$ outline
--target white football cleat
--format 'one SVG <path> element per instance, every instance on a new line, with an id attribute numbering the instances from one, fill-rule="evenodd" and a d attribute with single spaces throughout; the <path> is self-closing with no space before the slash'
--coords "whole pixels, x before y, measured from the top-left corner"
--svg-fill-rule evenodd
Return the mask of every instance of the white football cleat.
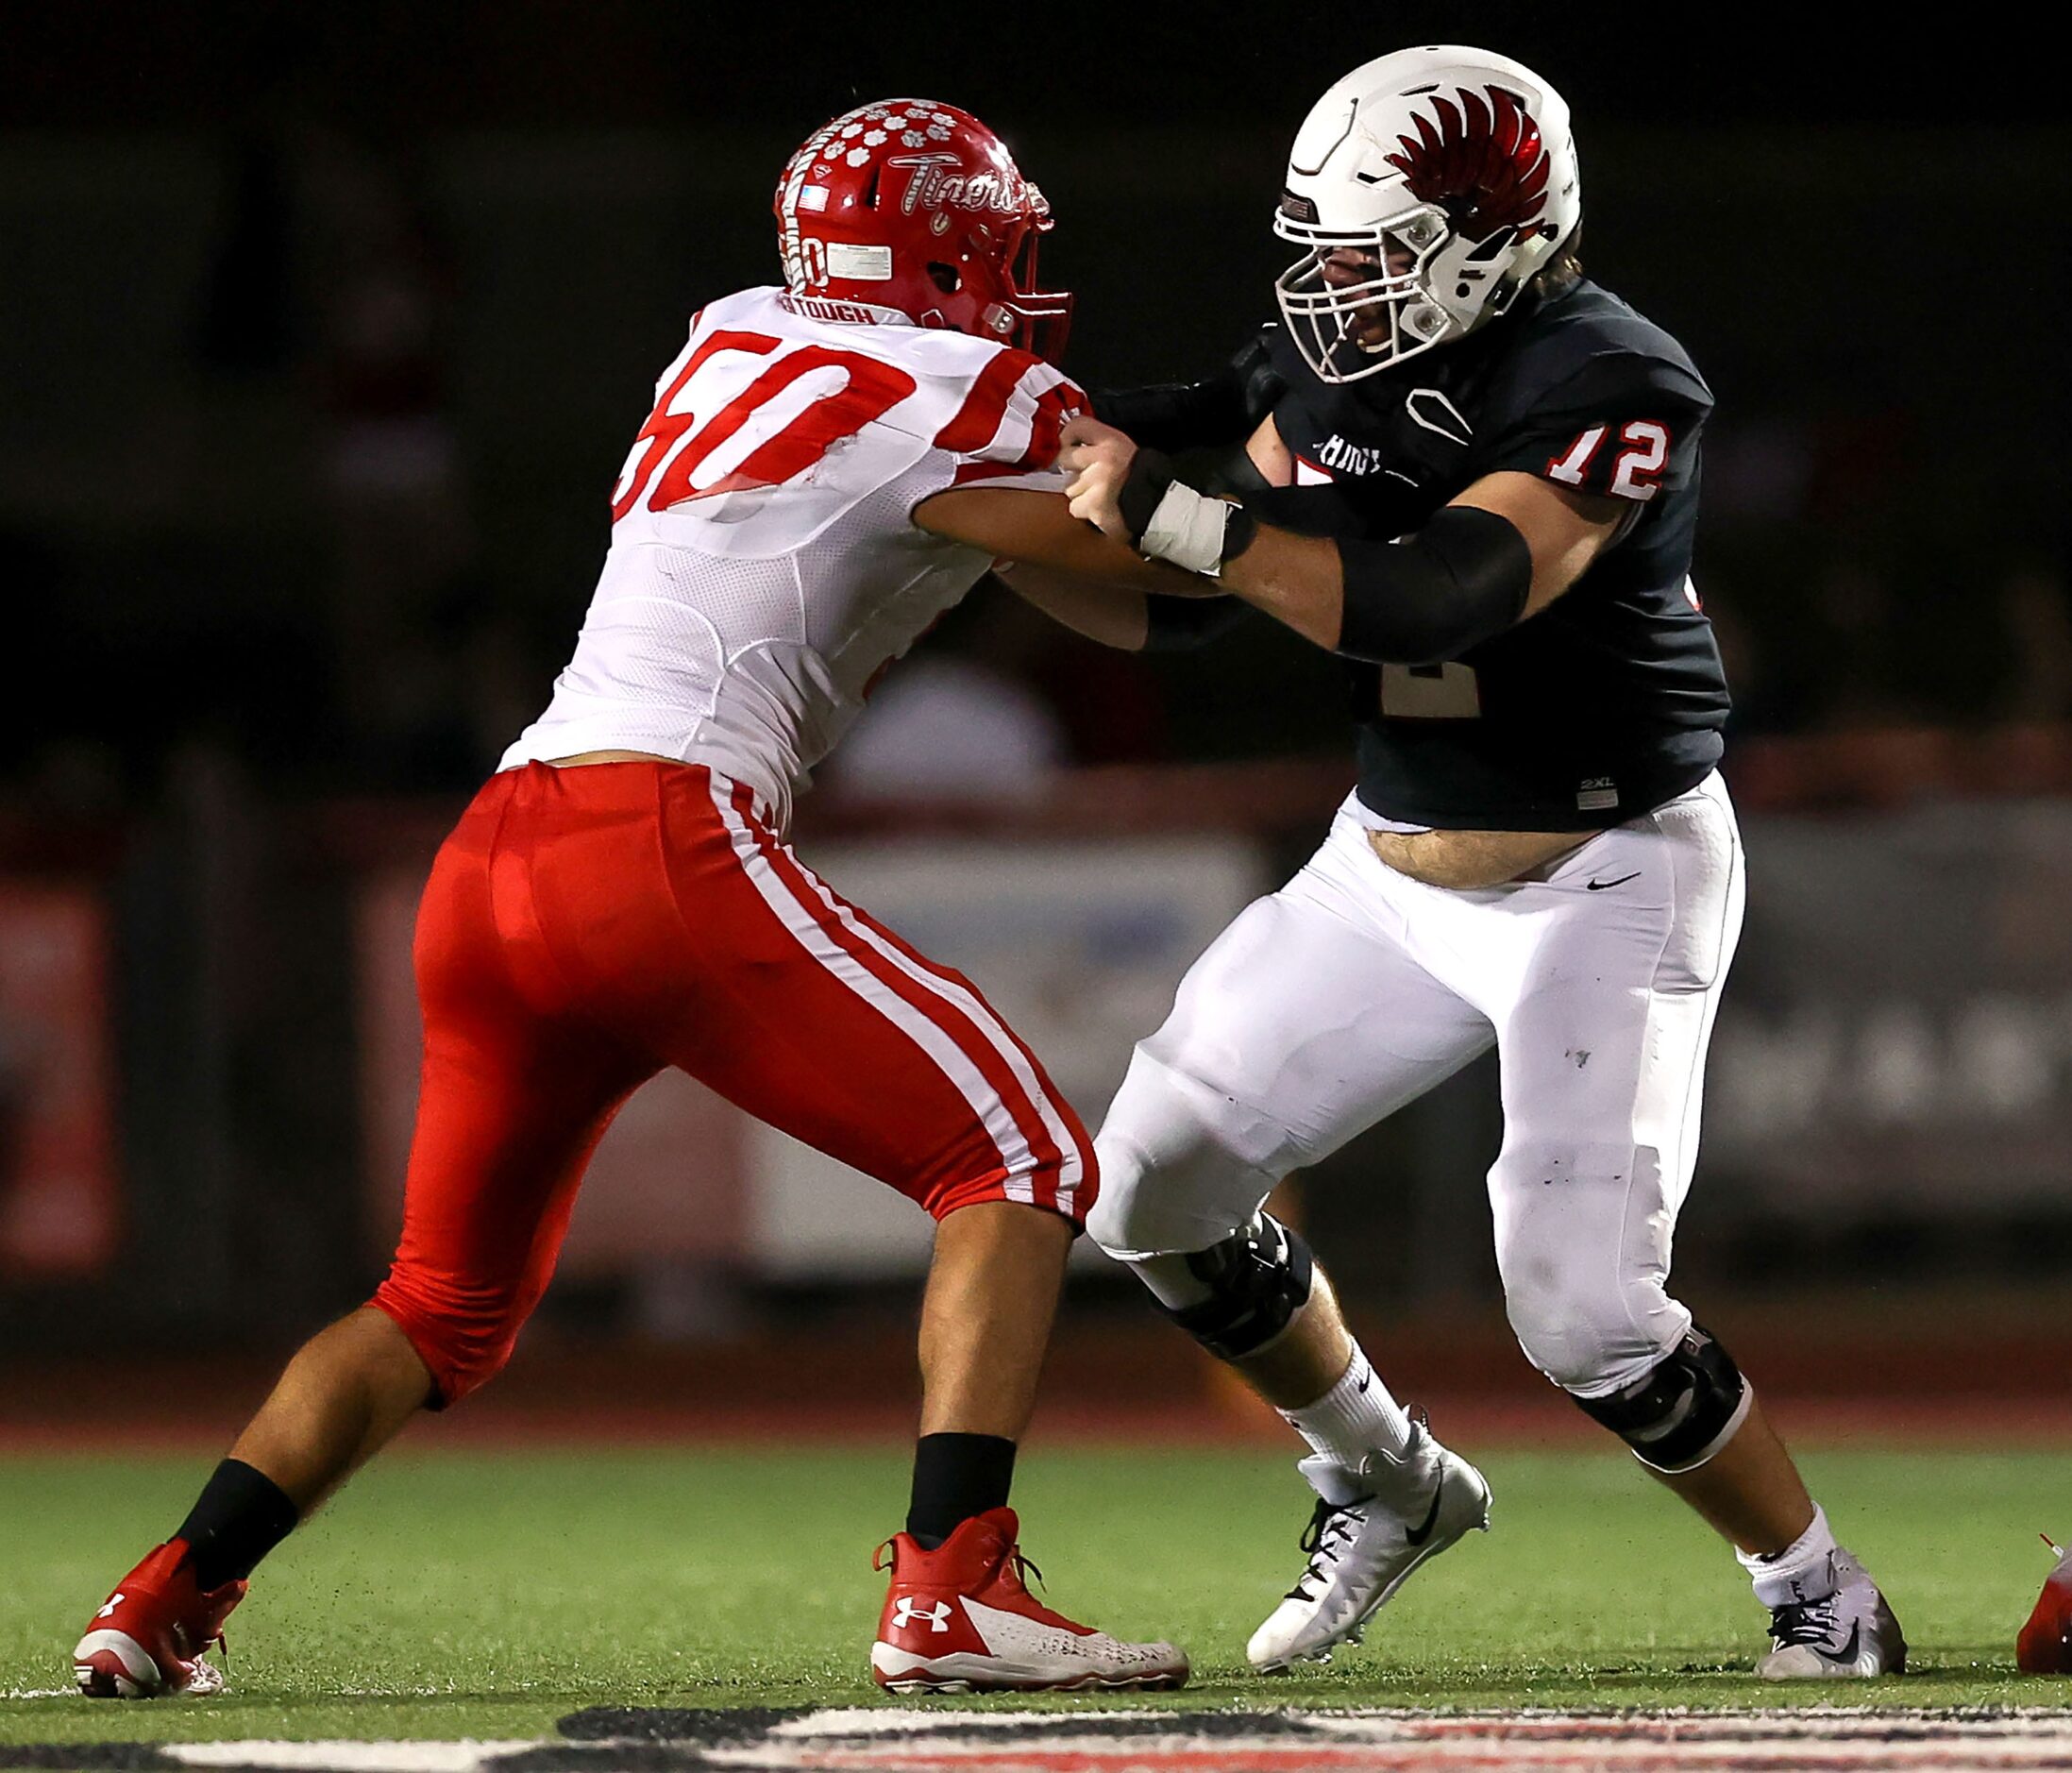
<path id="1" fill-rule="evenodd" d="M 1252 1636 L 1246 1653 L 1260 1673 L 1284 1674 L 1297 1662 L 1327 1662 L 1337 1645 L 1360 1642 L 1366 1623 L 1423 1562 L 1454 1544 L 1472 1528 L 1488 1531 L 1491 1490 L 1479 1470 L 1438 1443 L 1422 1421 L 1413 1420 L 1411 1444 L 1400 1461 L 1373 1450 L 1353 1470 L 1322 1454 L 1305 1458 L 1298 1466 L 1320 1498 L 1301 1543 L 1309 1562 L 1289 1594 Z"/>
<path id="2" fill-rule="evenodd" d="M 1770 1634 L 1774 1648 L 1758 1663 L 1757 1674 L 1768 1680 L 1874 1678 L 1904 1672 L 1908 1649 L 1897 1620 L 1867 1571 L 1852 1553 L 1839 1547 L 1830 1555 L 1835 1589 L 1822 1600 L 1787 1602 L 1773 1609 Z"/>

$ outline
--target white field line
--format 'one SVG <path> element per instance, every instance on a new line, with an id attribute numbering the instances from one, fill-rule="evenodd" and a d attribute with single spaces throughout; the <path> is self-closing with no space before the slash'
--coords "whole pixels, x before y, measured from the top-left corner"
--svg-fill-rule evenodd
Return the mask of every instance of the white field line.
<path id="1" fill-rule="evenodd" d="M 1256 1715 L 1269 1729 L 1281 1717 L 1296 1717 L 1316 1729 L 1372 1737 L 1378 1731 L 1393 1731 L 1408 1741 L 1454 1734 L 1534 1737 L 1599 1734 L 1616 1738 L 1644 1734 L 1653 1740 L 1688 1740 L 1714 1734 L 1737 1738 L 1763 1734 L 1795 1738 L 1814 1732 L 1881 1736 L 1900 1731 L 1931 1731 L 1941 1734 L 1984 1734 L 1989 1740 L 2032 1733 L 2055 1739 L 2072 1731 L 2072 1706 L 2025 1706 L 2015 1710 L 1812 1706 L 1737 1711 L 1659 1710 L 1572 1712 L 1530 1709 L 1483 1712 L 1438 1712 L 1415 1708 L 1319 1709 L 1301 1707 L 1171 1714 L 1130 1708 L 1039 1713 L 937 1710 L 925 1706 L 822 1709 L 780 1720 L 768 1730 L 770 1739 L 955 1734 L 959 1730 L 997 1731 L 1005 1723 L 1053 1731 L 1099 1730 L 1109 1722 L 1126 1720 L 1138 1731 L 1153 1717 L 1171 1716 L 1176 1735 L 1203 1715 L 1215 1717 L 1220 1731 L 1236 1720 Z"/>
<path id="2" fill-rule="evenodd" d="M 778 1723 L 759 1741 L 707 1745 L 702 1765 L 741 1769 L 813 1768 L 831 1773 L 1000 1773 L 1070 1767 L 1075 1773 L 2032 1773 L 2072 1767 L 2072 1712 L 1963 1713 L 1809 1707 L 1765 1713 L 1520 1714 L 1442 1714 L 1377 1711 L 1294 1714 L 1307 1730 L 1291 1733 L 1264 1715 L 1257 1734 L 1243 1729 L 1243 1713 L 1172 1717 L 1170 1730 L 1146 1729 L 1156 1714 L 1138 1712 L 1016 1714 L 879 1709 L 817 1713 Z M 1020 1741 L 1002 1737 L 1010 1723 Z M 1128 1718 L 1127 1731 L 1104 1728 Z"/>
<path id="3" fill-rule="evenodd" d="M 269 1768 L 322 1769 L 326 1773 L 473 1773 L 497 1755 L 550 1746 L 538 1739 L 479 1741 L 272 1741 L 262 1740 L 161 1744 L 162 1753 L 196 1767 L 263 1766 Z"/>
<path id="4" fill-rule="evenodd" d="M 1163 1714 L 1136 1710 L 1025 1714 L 873 1707 L 812 1713 L 782 1720 L 754 1740 L 719 1743 L 640 1741 L 654 1765 L 837 1773 L 2032 1773 L 2072 1767 L 2072 1709 L 1886 1710 L 1809 1707 L 1762 1712 L 1509 1713 L 1447 1714 L 1394 1710 Z M 153 1745 L 169 1759 L 196 1769 L 264 1769 L 266 1773 L 496 1773 L 503 1757 L 543 1749 L 609 1765 L 614 1743 L 524 1740 L 229 1741 Z M 60 1690 L 14 1690 L 7 1697 L 71 1697 Z"/>

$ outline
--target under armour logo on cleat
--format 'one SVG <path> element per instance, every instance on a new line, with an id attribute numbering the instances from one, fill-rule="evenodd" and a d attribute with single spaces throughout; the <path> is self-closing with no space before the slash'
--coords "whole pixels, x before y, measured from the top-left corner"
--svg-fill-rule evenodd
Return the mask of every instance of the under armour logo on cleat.
<path id="1" fill-rule="evenodd" d="M 940 1633 L 949 1631 L 952 1610 L 948 1602 L 939 1601 L 924 1606 L 912 1597 L 902 1597 L 896 1603 L 892 1622 L 895 1629 L 913 1625 L 918 1620 L 925 1620 L 933 1631 Z"/>
<path id="2" fill-rule="evenodd" d="M 126 1597 L 124 1593 L 117 1591 L 96 1613 L 95 1618 L 105 1618 L 110 1615 Z"/>

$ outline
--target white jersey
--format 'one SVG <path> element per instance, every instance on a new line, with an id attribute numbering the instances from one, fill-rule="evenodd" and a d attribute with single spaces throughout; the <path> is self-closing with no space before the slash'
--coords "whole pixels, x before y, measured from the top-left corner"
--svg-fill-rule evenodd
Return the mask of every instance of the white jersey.
<path id="1" fill-rule="evenodd" d="M 853 720 L 876 677 L 970 588 L 990 563 L 986 553 L 923 532 L 909 517 L 932 494 L 971 483 L 1061 492 L 1069 478 L 1053 466 L 1062 424 L 1086 399 L 1062 374 L 1035 357 L 983 339 L 885 318 L 885 312 L 758 288 L 715 302 L 694 317 L 687 346 L 657 385 L 657 403 L 614 487 L 612 544 L 571 661 L 557 680 L 550 704 L 504 754 L 500 769 L 597 750 L 633 750 L 707 765 L 761 793 L 782 829 L 811 771 Z"/>

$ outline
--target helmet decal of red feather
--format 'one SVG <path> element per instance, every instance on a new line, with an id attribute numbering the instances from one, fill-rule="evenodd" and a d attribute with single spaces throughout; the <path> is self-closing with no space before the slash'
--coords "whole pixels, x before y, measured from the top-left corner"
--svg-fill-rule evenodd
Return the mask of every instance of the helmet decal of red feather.
<path id="1" fill-rule="evenodd" d="M 1477 242 L 1506 227 L 1523 230 L 1540 218 L 1548 184 L 1551 162 L 1538 126 L 1510 93 L 1491 85 L 1485 96 L 1457 88 L 1458 105 L 1441 95 L 1433 100 L 1437 127 L 1422 110 L 1413 115 L 1418 136 L 1399 136 L 1402 152 L 1385 157 L 1402 174 L 1412 195 L 1445 211 L 1457 234 Z"/>

